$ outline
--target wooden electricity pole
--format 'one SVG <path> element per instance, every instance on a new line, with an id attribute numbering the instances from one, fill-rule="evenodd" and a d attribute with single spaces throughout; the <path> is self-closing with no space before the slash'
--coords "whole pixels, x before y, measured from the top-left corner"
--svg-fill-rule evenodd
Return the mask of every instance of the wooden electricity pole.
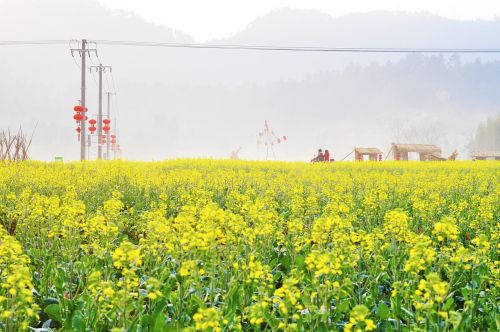
<path id="1" fill-rule="evenodd" d="M 99 66 L 90 66 L 90 70 L 94 69 L 98 72 L 99 76 L 99 104 L 97 125 L 98 143 L 98 159 L 103 159 L 102 147 L 103 125 L 102 101 L 102 73 L 106 71 L 106 69 L 112 70 L 110 66 L 104 66 L 100 63 Z M 109 96 L 108 98 L 108 105 L 109 103 Z M 108 107 L 108 114 L 109 112 L 109 105 Z M 109 119 L 109 113 L 108 116 Z"/>
<path id="2" fill-rule="evenodd" d="M 86 100 L 86 72 L 85 68 L 86 64 L 86 55 L 88 51 L 86 48 L 87 41 L 84 38 L 81 43 L 81 73 L 81 93 L 82 113 L 83 117 L 81 121 L 81 146 L 80 157 L 81 161 L 86 160 Z"/>
<path id="3" fill-rule="evenodd" d="M 72 56 L 74 52 L 78 52 L 81 57 L 81 101 L 82 111 L 81 130 L 80 153 L 80 160 L 82 161 L 86 159 L 86 151 L 87 147 L 86 142 L 86 108 L 86 58 L 88 54 L 90 57 L 90 52 L 95 52 L 96 55 L 98 51 L 94 48 L 90 50 L 87 46 L 88 43 L 86 39 L 82 39 L 81 44 L 81 48 L 75 49 L 71 49 Z"/>
<path id="4" fill-rule="evenodd" d="M 106 135 L 106 159 L 109 160 L 110 158 L 110 131 L 108 131 Z M 107 98 L 107 118 L 111 120 L 110 108 L 111 108 L 110 104 L 110 100 L 111 96 L 113 93 L 109 92 L 106 92 Z"/>

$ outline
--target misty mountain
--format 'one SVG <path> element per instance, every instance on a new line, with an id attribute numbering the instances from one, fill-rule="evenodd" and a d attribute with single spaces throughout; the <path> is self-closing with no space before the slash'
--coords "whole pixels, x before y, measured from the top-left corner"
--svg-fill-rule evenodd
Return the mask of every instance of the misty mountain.
<path id="1" fill-rule="evenodd" d="M 285 9 L 273 11 L 255 20 L 246 29 L 229 38 L 217 41 L 221 43 L 236 44 L 306 46 L 385 48 L 494 48 L 499 46 L 500 21 L 462 21 L 443 18 L 435 15 L 422 13 L 418 14 L 380 11 L 376 12 L 352 14 L 336 18 L 314 10 Z M 245 54 L 241 56 L 228 58 L 229 63 L 236 68 L 252 62 L 256 63 L 271 64 L 272 71 L 277 78 L 288 78 L 293 72 L 298 80 L 306 72 L 321 71 L 325 69 L 342 69 L 351 63 L 366 64 L 400 59 L 406 55 L 370 54 L 332 54 L 328 53 L 310 54 L 299 53 L 291 55 L 275 54 Z M 462 61 L 474 61 L 478 58 L 477 54 L 462 56 Z M 481 55 L 482 60 L 500 60 L 498 55 Z"/>
<path id="2" fill-rule="evenodd" d="M 375 145 L 383 149 L 394 139 L 435 142 L 443 145 L 446 152 L 455 148 L 464 149 L 479 121 L 497 112 L 499 103 L 500 64 L 493 54 L 487 57 L 447 55 L 442 56 L 359 54 L 321 54 L 274 52 L 225 51 L 114 46 L 97 43 L 99 59 L 93 56 L 89 64 L 112 65 L 117 91 L 112 107 L 119 120 L 119 134 L 126 158 L 159 159 L 183 156 L 204 156 L 227 157 L 232 149 L 242 146 L 242 158 L 263 158 L 264 152 L 256 144 L 256 135 L 266 118 L 278 132 L 289 136 L 287 144 L 277 149 L 278 158 L 307 160 L 319 146 L 330 148 L 336 158 L 346 155 L 354 145 Z M 334 18 L 317 11 L 281 9 L 258 18 L 243 31 L 215 43 L 236 44 L 349 47 L 499 48 L 500 21 L 456 21 L 425 14 L 375 12 Z M 4 118 L 1 128 L 23 126 L 29 131 L 38 123 L 32 151 L 35 158 L 51 159 L 57 154 L 73 160 L 79 156 L 71 107 L 79 100 L 80 89 L 79 56 L 71 57 L 69 44 L 39 46 L 0 46 L 0 111 Z M 0 0 L 0 40 L 70 39 L 193 42 L 191 37 L 170 27 L 152 24 L 130 13 L 108 10 L 94 1 L 78 0 Z M 88 74 L 88 104 L 92 115 L 97 111 L 96 74 Z M 106 89 L 114 89 L 107 76 Z M 398 137 L 400 131 L 413 134 Z"/>
<path id="3" fill-rule="evenodd" d="M 153 24 L 133 14 L 123 11 L 112 11 L 104 7 L 94 0 L 0 0 L 0 39 L 5 40 L 43 40 L 66 39 L 111 39 L 128 40 L 143 39 L 146 35 L 151 40 L 165 40 L 181 42 L 192 42 L 191 38 L 180 31 L 170 28 Z"/>
<path id="4" fill-rule="evenodd" d="M 458 21 L 427 14 L 417 14 L 382 12 L 355 14 L 334 18 L 319 11 L 284 8 L 270 12 L 250 23 L 246 29 L 228 38 L 212 41 L 216 43 L 233 44 L 350 47 L 452 48 L 500 48 L 500 21 Z M 120 67 L 129 68 L 137 74 L 161 73 L 165 80 L 173 83 L 194 81 L 206 84 L 253 82 L 272 80 L 301 79 L 309 73 L 328 70 L 339 70 L 352 63 L 367 65 L 375 61 L 380 63 L 401 58 L 405 55 L 371 54 L 352 54 L 273 52 L 227 50 L 223 51 L 172 49 L 139 49 L 100 45 L 99 48 L 104 59 Z M 156 25 L 128 12 L 110 10 L 92 0 L 0 0 L 0 40 L 47 39 L 132 40 L 174 42 L 193 42 L 192 38 L 168 26 L 168 22 L 163 26 Z M 482 60 L 500 60 L 497 55 L 481 55 Z M 462 61 L 474 61 L 478 54 L 462 57 Z"/>
<path id="5" fill-rule="evenodd" d="M 419 48 L 454 48 L 467 47 L 472 48 L 491 47 L 499 44 L 496 36 L 500 31 L 500 21 L 462 21 L 449 19 L 426 13 L 407 13 L 378 11 L 374 12 L 350 14 L 335 19 L 327 14 L 312 10 L 291 9 L 283 8 L 258 18 L 249 25 L 246 29 L 229 38 L 236 43 L 247 43 L 258 44 L 264 41 L 275 44 L 297 45 L 312 45 L 344 47 L 388 47 Z"/>

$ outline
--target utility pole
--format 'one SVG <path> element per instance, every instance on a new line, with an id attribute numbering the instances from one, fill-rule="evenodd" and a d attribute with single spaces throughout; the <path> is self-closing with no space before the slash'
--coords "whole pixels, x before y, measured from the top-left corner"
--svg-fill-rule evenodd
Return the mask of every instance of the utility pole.
<path id="1" fill-rule="evenodd" d="M 109 160 L 110 158 L 110 132 L 108 131 L 106 135 L 106 159 Z M 110 114 L 110 102 L 111 94 L 114 94 L 110 92 L 106 92 L 107 96 L 107 118 L 110 119 L 111 119 Z"/>
<path id="2" fill-rule="evenodd" d="M 86 109 L 86 72 L 85 68 L 86 64 L 86 56 L 87 52 L 86 47 L 87 42 L 84 38 L 82 41 L 81 56 L 81 92 L 82 114 L 83 116 L 81 122 L 81 148 L 80 155 L 81 161 L 85 160 L 86 158 Z"/>
<path id="3" fill-rule="evenodd" d="M 117 126 L 116 117 L 115 117 L 113 122 L 114 124 L 114 132 L 116 143 L 117 141 L 116 139 L 117 135 Z M 114 144 L 113 153 L 113 160 L 116 160 L 117 154 L 117 143 Z"/>
<path id="4" fill-rule="evenodd" d="M 106 69 L 112 70 L 110 66 L 104 66 L 100 63 L 99 66 L 93 66 L 89 67 L 91 72 L 94 68 L 99 74 L 99 105 L 97 125 L 98 141 L 98 159 L 102 159 L 103 155 L 102 154 L 102 144 L 103 126 L 102 99 L 102 73 L 106 71 Z M 108 117 L 109 119 L 109 114 Z"/>
<path id="5" fill-rule="evenodd" d="M 87 142 L 87 159 L 90 159 L 91 143 L 91 136 L 89 133 L 87 136 L 88 141 Z"/>
<path id="6" fill-rule="evenodd" d="M 72 57 L 74 52 L 78 52 L 81 57 L 81 97 L 82 115 L 83 117 L 81 121 L 81 130 L 80 153 L 80 160 L 83 161 L 86 159 L 86 148 L 87 150 L 86 141 L 86 107 L 86 56 L 89 55 L 90 57 L 90 52 L 94 52 L 97 56 L 97 51 L 95 48 L 91 49 L 87 48 L 88 41 L 86 39 L 82 39 L 81 44 L 81 48 L 75 49 L 71 49 Z"/>

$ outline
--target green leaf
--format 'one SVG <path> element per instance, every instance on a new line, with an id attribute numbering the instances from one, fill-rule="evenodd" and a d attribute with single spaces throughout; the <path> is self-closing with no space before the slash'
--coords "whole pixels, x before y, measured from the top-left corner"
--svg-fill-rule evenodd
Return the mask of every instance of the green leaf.
<path id="1" fill-rule="evenodd" d="M 454 299 L 452 297 L 448 298 L 448 299 L 443 307 L 443 310 L 446 311 L 447 311 L 452 308 L 452 307 L 454 303 Z"/>
<path id="2" fill-rule="evenodd" d="M 241 287 L 239 284 L 238 286 L 231 288 L 227 294 L 226 298 L 229 306 L 235 307 L 239 306 L 240 302 Z"/>
<path id="3" fill-rule="evenodd" d="M 42 303 L 43 306 L 47 306 L 51 304 L 59 304 L 59 300 L 55 298 L 51 297 L 47 297 L 49 298 L 45 298 Z"/>
<path id="4" fill-rule="evenodd" d="M 57 289 L 62 289 L 65 283 L 68 278 L 66 272 L 63 268 L 58 268 L 57 271 L 57 275 L 54 281 L 54 283 Z"/>
<path id="5" fill-rule="evenodd" d="M 277 329 L 277 328 L 279 324 L 279 320 L 277 319 L 272 315 L 268 312 L 265 312 L 264 314 L 264 318 L 271 328 L 273 330 Z"/>
<path id="6" fill-rule="evenodd" d="M 339 304 L 337 308 L 340 313 L 344 313 L 348 312 L 350 308 L 349 303 L 348 301 L 343 301 L 343 302 Z"/>
<path id="7" fill-rule="evenodd" d="M 410 311 L 407 309 L 403 307 L 401 307 L 401 310 L 404 312 L 413 319 L 414 318 L 414 314 Z"/>
<path id="8" fill-rule="evenodd" d="M 285 271 L 289 271 L 290 270 L 291 260 L 289 255 L 285 255 L 287 256 L 282 257 L 280 261 L 281 265 L 284 267 Z"/>
<path id="9" fill-rule="evenodd" d="M 303 255 L 297 255 L 295 258 L 295 262 L 297 267 L 300 268 L 302 268 L 304 266 L 305 258 Z"/>
<path id="10" fill-rule="evenodd" d="M 83 319 L 80 314 L 81 313 L 75 313 L 75 314 L 72 319 L 72 328 L 78 331 L 85 331 L 85 323 Z"/>
<path id="11" fill-rule="evenodd" d="M 204 301 L 197 296 L 195 295 L 194 294 L 191 298 L 191 300 L 197 304 L 198 308 L 206 308 L 206 305 Z"/>
<path id="12" fill-rule="evenodd" d="M 62 320 L 62 316 L 61 309 L 59 305 L 60 304 L 50 304 L 44 308 L 44 312 L 52 319 L 56 321 L 61 322 Z"/>
<path id="13" fill-rule="evenodd" d="M 165 315 L 160 311 L 155 313 L 153 317 L 153 327 L 152 331 L 164 331 L 166 325 L 165 320 Z"/>
<path id="14" fill-rule="evenodd" d="M 397 318 L 401 318 L 402 313 L 401 310 L 401 299 L 400 295 L 394 296 L 396 297 L 391 298 L 391 306 L 394 313 Z"/>
<path id="15" fill-rule="evenodd" d="M 386 319 L 389 317 L 390 313 L 390 311 L 386 304 L 384 304 L 383 302 L 379 304 L 377 308 L 377 316 L 381 318 L 382 319 Z"/>

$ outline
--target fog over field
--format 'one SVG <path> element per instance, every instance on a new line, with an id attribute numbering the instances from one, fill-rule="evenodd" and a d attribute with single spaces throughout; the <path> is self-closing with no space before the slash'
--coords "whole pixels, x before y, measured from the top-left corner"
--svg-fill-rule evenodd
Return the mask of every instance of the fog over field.
<path id="1" fill-rule="evenodd" d="M 288 137 L 287 143 L 276 147 L 276 158 L 282 160 L 309 160 L 318 147 L 329 148 L 334 158 L 341 159 L 356 146 L 375 146 L 386 152 L 391 142 L 432 143 L 442 146 L 444 156 L 457 149 L 461 158 L 469 158 L 467 146 L 479 123 L 500 113 L 500 55 L 460 54 L 396 54 L 308 53 L 114 46 L 97 43 L 99 59 L 92 55 L 92 62 L 112 66 L 116 93 L 112 106 L 113 116 L 118 118 L 119 137 L 125 159 L 156 160 L 183 157 L 203 157 L 228 158 L 232 150 L 241 147 L 240 157 L 246 159 L 265 159 L 265 149 L 257 144 L 257 135 L 267 120 L 278 133 Z M 500 20 L 480 21 L 452 20 L 424 13 L 376 12 L 353 14 L 335 18 L 318 11 L 282 8 L 258 17 L 243 30 L 227 38 L 209 41 L 218 44 L 355 47 L 442 48 L 500 48 Z M 31 154 L 33 159 L 52 160 L 56 155 L 72 161 L 80 158 L 72 109 L 80 97 L 79 57 L 72 58 L 69 45 L 0 46 L 0 113 L 2 117 L 1 129 L 21 127 L 30 134 L 36 128 Z M 0 0 L 0 40 L 51 40 L 68 39 L 149 41 L 193 43 L 194 37 L 165 25 L 154 24 L 129 12 L 111 10 L 92 0 Z M 92 115 L 97 111 L 96 75 L 87 74 L 87 104 Z M 113 90 L 113 81 L 105 81 L 105 86 Z"/>

